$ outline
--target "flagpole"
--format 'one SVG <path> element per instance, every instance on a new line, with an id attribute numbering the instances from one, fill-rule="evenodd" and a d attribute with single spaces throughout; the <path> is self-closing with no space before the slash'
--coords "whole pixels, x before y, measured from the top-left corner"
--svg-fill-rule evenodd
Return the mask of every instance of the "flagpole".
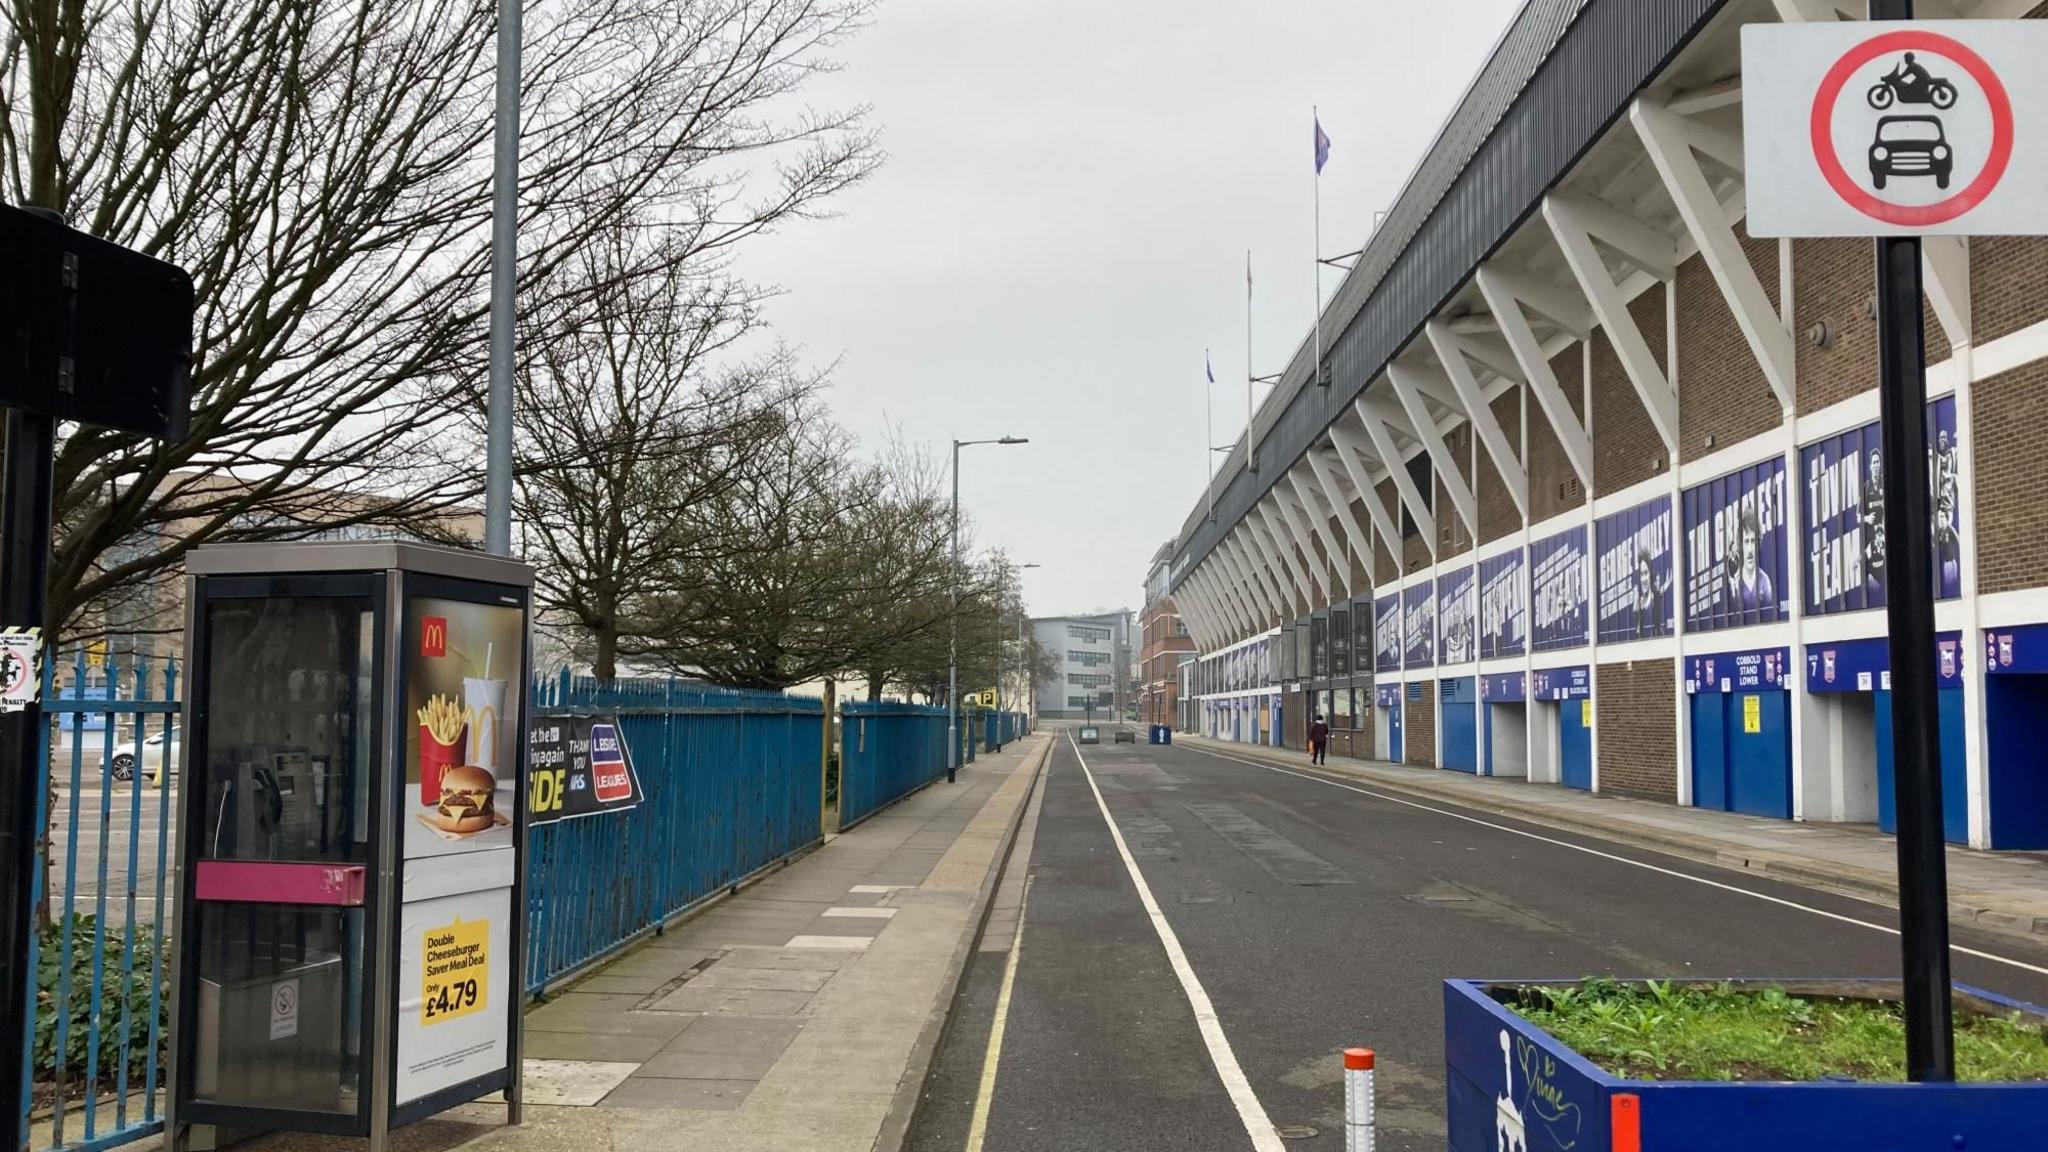
<path id="1" fill-rule="evenodd" d="M 1254 406 L 1253 400 L 1254 386 L 1252 346 L 1252 287 L 1251 252 L 1248 248 L 1247 253 L 1246 357 L 1246 389 L 1247 415 L 1246 430 L 1247 464 L 1248 470 L 1256 470 L 1256 461 L 1252 454 L 1252 443 L 1251 434 Z"/>
<path id="2" fill-rule="evenodd" d="M 1209 520 L 1214 522 L 1214 476 L 1213 403 L 1212 370 L 1210 366 L 1210 352 L 1205 348 L 1205 416 L 1207 421 L 1204 446 L 1205 468 L 1205 491 L 1207 495 Z"/>
<path id="3" fill-rule="evenodd" d="M 1320 270 L 1322 265 L 1320 251 L 1320 161 L 1314 167 L 1313 183 L 1314 219 L 1314 283 L 1313 302 L 1315 317 L 1315 358 L 1312 365 L 1312 372 L 1315 383 L 1320 386 L 1323 382 L 1322 369 Z M 1317 134 L 1320 138 L 1319 109 L 1312 104 L 1312 119 Z"/>

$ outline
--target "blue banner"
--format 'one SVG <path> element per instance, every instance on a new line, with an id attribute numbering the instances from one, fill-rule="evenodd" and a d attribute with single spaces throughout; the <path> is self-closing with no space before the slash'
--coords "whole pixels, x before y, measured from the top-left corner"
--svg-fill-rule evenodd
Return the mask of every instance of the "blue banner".
<path id="1" fill-rule="evenodd" d="M 1818 693 L 1890 691 L 1888 639 L 1879 637 L 1806 645 L 1808 691 Z M 1936 668 L 1939 688 L 1961 688 L 1963 668 L 1963 646 L 1959 632 L 1937 633 Z"/>
<path id="2" fill-rule="evenodd" d="M 1378 706 L 1390 710 L 1399 708 L 1401 704 L 1401 685 L 1397 683 L 1390 684 L 1379 684 L 1375 686 L 1375 698 Z"/>
<path id="3" fill-rule="evenodd" d="M 1589 605 L 1586 528 L 1582 525 L 1534 542 L 1530 548 L 1533 623 L 1532 650 L 1551 651 L 1583 646 L 1588 642 Z"/>
<path id="4" fill-rule="evenodd" d="M 1875 422 L 1801 448 L 1806 574 L 1804 600 L 1807 614 L 1826 614 L 1885 606 L 1887 547 L 1883 523 L 1882 454 L 1879 424 Z M 1953 396 L 1933 400 L 1927 407 L 1928 468 L 1933 497 L 1936 597 L 1949 600 L 1960 596 L 1958 437 Z"/>
<path id="5" fill-rule="evenodd" d="M 1685 660 L 1685 684 L 1687 693 L 1737 692 L 1773 688 L 1784 688 L 1790 651 L 1783 647 L 1763 649 L 1688 656 Z"/>
<path id="6" fill-rule="evenodd" d="M 1683 495 L 1685 532 L 1686 612 L 1688 631 L 1701 631 L 1779 621 L 1790 616 L 1785 554 L 1786 479 L 1783 458 L 1776 457 L 1686 490 Z"/>
<path id="7" fill-rule="evenodd" d="M 1438 578 L 1436 582 L 1440 626 L 1439 631 L 1438 659 L 1441 664 L 1458 664 L 1471 662 L 1477 658 L 1477 638 L 1475 624 L 1475 569 L 1467 567 L 1456 572 Z"/>
<path id="8" fill-rule="evenodd" d="M 1671 634 L 1672 628 L 1673 513 L 1670 499 L 1658 498 L 1595 522 L 1595 544 L 1598 561 L 1598 639 L 1603 643 L 1628 641 Z"/>
<path id="9" fill-rule="evenodd" d="M 2048 673 L 2048 625 L 2033 624 L 1986 630 L 1984 635 L 1986 650 L 1987 674 L 2033 674 Z"/>
<path id="10" fill-rule="evenodd" d="M 1379 672 L 1397 672 L 1401 670 L 1402 644 L 1402 627 L 1401 598 L 1398 592 L 1377 598 L 1374 602 L 1375 670 Z"/>
<path id="11" fill-rule="evenodd" d="M 1404 590 L 1402 594 L 1405 666 L 1409 668 L 1429 667 L 1434 663 L 1435 607 L 1434 588 L 1430 581 L 1425 580 Z"/>
<path id="12" fill-rule="evenodd" d="M 1591 694 L 1591 675 L 1588 666 L 1580 665 L 1535 671 L 1530 674 L 1528 698 L 1541 701 L 1558 701 L 1589 698 Z"/>
<path id="13" fill-rule="evenodd" d="M 1480 605 L 1479 658 L 1486 659 L 1518 655 L 1524 653 L 1528 624 L 1528 606 L 1524 576 L 1524 552 L 1519 548 L 1482 560 L 1478 566 L 1479 601 Z"/>
<path id="14" fill-rule="evenodd" d="M 1479 676 L 1479 692 L 1482 700 L 1493 703 L 1519 702 L 1526 700 L 1526 675 L 1519 672 Z"/>

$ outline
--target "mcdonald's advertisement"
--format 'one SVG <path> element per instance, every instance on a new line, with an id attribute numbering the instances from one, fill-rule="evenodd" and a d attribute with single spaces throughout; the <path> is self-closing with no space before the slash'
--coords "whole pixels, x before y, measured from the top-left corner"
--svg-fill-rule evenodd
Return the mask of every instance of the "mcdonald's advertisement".
<path id="1" fill-rule="evenodd" d="M 517 739 L 524 733 L 522 677 L 526 620 L 521 608 L 417 596 L 407 600 L 405 663 L 406 704 L 400 718 L 406 733 L 405 790 L 402 807 L 406 859 L 459 854 L 512 846 L 517 787 Z"/>
<path id="2" fill-rule="evenodd" d="M 618 718 L 609 714 L 536 716 L 529 726 L 529 772 L 530 824 L 539 824 L 628 810 L 640 804 L 645 796 Z"/>

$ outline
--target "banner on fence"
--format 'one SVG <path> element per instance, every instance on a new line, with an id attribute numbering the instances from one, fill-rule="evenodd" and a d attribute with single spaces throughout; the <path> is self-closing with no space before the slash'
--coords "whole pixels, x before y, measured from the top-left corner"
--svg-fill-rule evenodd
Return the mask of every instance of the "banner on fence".
<path id="1" fill-rule="evenodd" d="M 609 714 L 535 716 L 529 727 L 530 823 L 539 824 L 631 809 L 643 801 L 644 792 L 616 716 Z"/>

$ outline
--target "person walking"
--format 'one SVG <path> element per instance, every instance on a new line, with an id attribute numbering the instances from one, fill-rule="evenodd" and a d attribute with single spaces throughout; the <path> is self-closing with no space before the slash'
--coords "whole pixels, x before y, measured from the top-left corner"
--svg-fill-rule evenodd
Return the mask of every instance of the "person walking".
<path id="1" fill-rule="evenodd" d="M 1313 764 L 1326 764 L 1326 754 L 1329 741 L 1330 729 L 1322 714 L 1316 714 L 1309 730 L 1309 744 Z"/>

